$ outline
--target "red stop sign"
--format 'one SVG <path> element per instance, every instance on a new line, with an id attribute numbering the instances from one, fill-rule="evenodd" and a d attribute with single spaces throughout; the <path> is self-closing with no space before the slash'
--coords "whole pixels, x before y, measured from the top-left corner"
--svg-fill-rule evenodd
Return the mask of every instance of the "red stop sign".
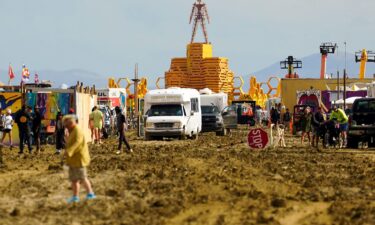
<path id="1" fill-rule="evenodd" d="M 248 135 L 248 143 L 250 147 L 250 148 L 257 149 L 264 149 L 268 143 L 268 136 L 267 132 L 262 129 L 258 128 L 258 129 L 251 129 Z"/>

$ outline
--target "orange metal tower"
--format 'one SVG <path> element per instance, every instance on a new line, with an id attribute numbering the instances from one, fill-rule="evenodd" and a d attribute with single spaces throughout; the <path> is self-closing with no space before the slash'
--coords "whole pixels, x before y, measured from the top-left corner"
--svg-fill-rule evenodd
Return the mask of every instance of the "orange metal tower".
<path id="1" fill-rule="evenodd" d="M 287 56 L 289 57 L 285 60 L 280 62 L 280 68 L 282 69 L 286 69 L 288 70 L 288 74 L 284 77 L 287 78 L 299 78 L 299 75 L 294 72 L 294 69 L 302 68 L 302 61 L 300 60 L 295 59 L 293 56 Z"/>
<path id="2" fill-rule="evenodd" d="M 337 48 L 337 44 L 336 43 L 326 42 L 327 43 L 322 43 L 322 45 L 320 47 L 320 52 L 322 56 L 321 61 L 321 68 L 320 79 L 325 79 L 327 63 L 328 54 L 334 54 Z"/>

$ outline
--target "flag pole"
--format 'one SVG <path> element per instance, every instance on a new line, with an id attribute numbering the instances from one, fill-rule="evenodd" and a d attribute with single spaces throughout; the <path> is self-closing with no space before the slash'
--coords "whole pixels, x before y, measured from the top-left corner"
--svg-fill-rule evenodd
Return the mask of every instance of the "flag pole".
<path id="1" fill-rule="evenodd" d="M 11 67 L 11 63 L 9 63 L 8 72 L 9 79 L 8 82 L 8 86 L 11 86 L 11 79 L 9 75 L 9 70 Z"/>

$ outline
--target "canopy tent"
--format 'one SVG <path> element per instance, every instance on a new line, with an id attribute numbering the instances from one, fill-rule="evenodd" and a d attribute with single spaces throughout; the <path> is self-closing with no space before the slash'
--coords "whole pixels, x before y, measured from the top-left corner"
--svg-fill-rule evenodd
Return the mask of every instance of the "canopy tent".
<path id="1" fill-rule="evenodd" d="M 362 97 L 349 97 L 351 98 L 347 98 L 345 102 L 345 103 L 350 105 L 354 103 L 355 100 L 360 98 Z M 332 105 L 333 104 L 341 105 L 344 104 L 344 100 L 342 99 L 338 99 L 340 100 L 332 101 Z"/>

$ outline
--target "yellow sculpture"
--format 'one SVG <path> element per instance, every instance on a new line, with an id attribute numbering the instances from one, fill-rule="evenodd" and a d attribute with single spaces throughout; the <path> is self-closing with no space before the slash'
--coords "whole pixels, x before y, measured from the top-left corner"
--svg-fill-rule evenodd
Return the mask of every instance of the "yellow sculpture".
<path id="1" fill-rule="evenodd" d="M 363 49 L 362 51 L 360 63 L 360 68 L 359 79 L 361 79 L 361 80 L 365 78 L 366 69 L 366 65 L 368 60 L 368 55 L 366 49 Z"/>
<path id="2" fill-rule="evenodd" d="M 119 78 L 116 83 L 115 78 L 111 77 L 108 80 L 108 88 L 121 88 L 120 82 L 124 80 L 126 83 L 125 90 L 126 88 L 127 98 L 127 105 L 132 108 L 133 110 L 135 106 L 134 99 L 134 82 L 132 81 L 128 78 Z M 142 99 L 148 91 L 147 84 L 148 84 L 147 79 L 148 78 L 141 78 L 138 84 L 137 90 L 138 94 L 138 99 Z"/>

